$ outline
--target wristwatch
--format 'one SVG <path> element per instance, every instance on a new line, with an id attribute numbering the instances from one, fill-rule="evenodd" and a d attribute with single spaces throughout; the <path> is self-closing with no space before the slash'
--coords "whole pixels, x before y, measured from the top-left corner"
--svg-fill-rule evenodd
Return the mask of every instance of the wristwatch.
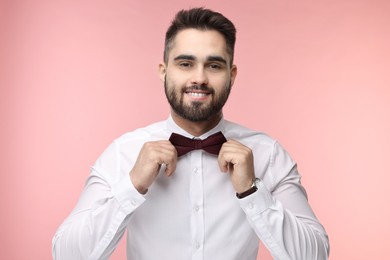
<path id="1" fill-rule="evenodd" d="M 259 178 L 255 178 L 253 181 L 251 188 L 246 191 L 245 191 L 241 193 L 236 193 L 237 198 L 241 199 L 246 197 L 252 194 L 258 190 L 257 184 L 261 181 L 260 180 Z"/>

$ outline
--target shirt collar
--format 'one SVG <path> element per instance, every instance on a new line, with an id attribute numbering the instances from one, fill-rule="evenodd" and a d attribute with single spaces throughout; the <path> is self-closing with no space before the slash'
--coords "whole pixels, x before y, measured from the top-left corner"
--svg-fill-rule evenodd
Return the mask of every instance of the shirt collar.
<path id="1" fill-rule="evenodd" d="M 171 131 L 189 138 L 193 138 L 196 137 L 192 135 L 186 131 L 176 124 L 171 115 L 168 118 L 167 122 L 168 128 Z M 207 137 L 220 131 L 223 133 L 224 133 L 225 125 L 225 121 L 223 117 L 222 118 L 216 126 L 202 135 L 195 138 L 203 139 L 207 138 Z"/>

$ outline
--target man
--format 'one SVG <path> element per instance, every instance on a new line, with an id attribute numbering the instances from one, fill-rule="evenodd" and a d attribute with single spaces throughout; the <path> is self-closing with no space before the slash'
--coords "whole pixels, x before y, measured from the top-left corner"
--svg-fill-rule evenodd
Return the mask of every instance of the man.
<path id="1" fill-rule="evenodd" d="M 112 143 L 96 162 L 79 201 L 72 213 L 59 228 L 53 239 L 53 254 L 55 259 L 108 259 L 126 230 L 128 259 L 155 260 L 206 259 L 211 260 L 256 259 L 260 239 L 276 259 L 286 260 L 327 259 L 329 248 L 326 232 L 316 218 L 309 205 L 295 163 L 278 143 L 266 135 L 252 131 L 223 119 L 222 109 L 228 97 L 237 73 L 237 68 L 233 63 L 235 36 L 235 26 L 221 14 L 206 9 L 196 8 L 179 12 L 166 33 L 164 60 L 159 66 L 160 76 L 165 86 L 166 95 L 172 109 L 169 119 L 123 135 Z"/>

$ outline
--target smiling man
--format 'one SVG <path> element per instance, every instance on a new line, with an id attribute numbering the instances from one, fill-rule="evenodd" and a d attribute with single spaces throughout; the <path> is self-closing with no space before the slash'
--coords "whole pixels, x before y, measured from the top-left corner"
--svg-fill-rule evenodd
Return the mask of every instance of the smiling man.
<path id="1" fill-rule="evenodd" d="M 291 259 L 304 260 L 327 259 L 329 250 L 328 238 L 324 229 L 315 216 L 309 204 L 295 163 L 284 149 L 272 138 L 224 119 L 222 109 L 228 98 L 238 70 L 233 63 L 235 36 L 235 26 L 222 15 L 207 9 L 197 8 L 180 11 L 176 16 L 166 34 L 164 60 L 159 66 L 160 77 L 164 84 L 166 96 L 171 106 L 171 112 L 168 119 L 125 134 L 114 141 L 97 160 L 78 203 L 71 214 L 58 229 L 53 239 L 53 255 L 55 259 L 108 259 L 127 229 L 127 259 L 153 260 L 157 259 L 256 260 L 259 242 L 263 242 L 275 259 L 287 260 Z"/>
<path id="2" fill-rule="evenodd" d="M 211 119 L 210 125 L 215 125 L 222 117 L 222 108 L 226 101 L 229 95 L 231 87 L 237 72 L 236 66 L 230 64 L 232 57 L 228 54 L 225 40 L 219 32 L 207 30 L 188 29 L 179 32 L 175 38 L 175 46 L 169 50 L 170 55 L 165 59 L 165 63 L 160 65 L 160 75 L 165 84 L 166 95 L 177 120 L 182 118 L 191 122 L 204 122 Z"/>

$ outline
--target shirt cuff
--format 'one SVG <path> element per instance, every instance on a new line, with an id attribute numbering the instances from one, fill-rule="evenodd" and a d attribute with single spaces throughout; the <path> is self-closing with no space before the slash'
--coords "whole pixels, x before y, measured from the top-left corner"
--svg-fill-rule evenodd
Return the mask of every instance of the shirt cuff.
<path id="1" fill-rule="evenodd" d="M 131 182 L 129 175 L 125 175 L 121 178 L 113 185 L 112 190 L 114 196 L 118 201 L 120 205 L 128 215 L 130 213 L 133 211 L 142 204 L 145 200 L 144 196 L 138 192 Z"/>
<path id="2" fill-rule="evenodd" d="M 260 214 L 271 207 L 274 203 L 274 199 L 262 181 L 261 181 L 256 185 L 258 189 L 258 190 L 252 194 L 248 196 L 238 200 L 241 207 L 247 215 L 249 217 L 253 217 Z"/>

